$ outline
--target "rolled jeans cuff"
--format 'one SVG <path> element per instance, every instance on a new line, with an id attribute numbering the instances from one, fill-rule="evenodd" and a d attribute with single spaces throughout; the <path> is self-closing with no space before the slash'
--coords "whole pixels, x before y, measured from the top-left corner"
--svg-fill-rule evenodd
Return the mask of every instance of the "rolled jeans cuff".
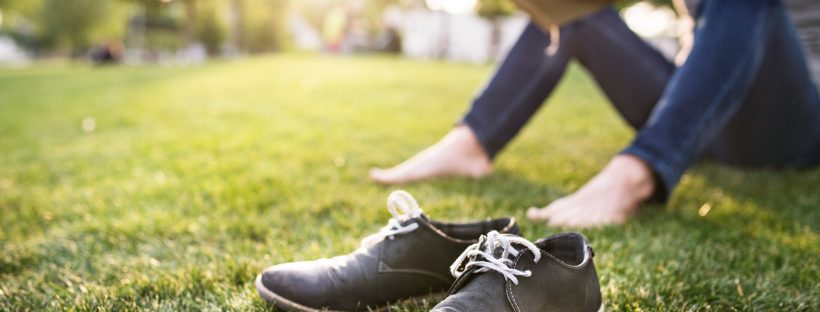
<path id="1" fill-rule="evenodd" d="M 681 176 L 685 170 L 671 164 L 667 161 L 657 152 L 652 148 L 639 142 L 635 142 L 620 152 L 620 154 L 628 154 L 639 158 L 649 165 L 655 176 L 657 183 L 654 194 L 649 201 L 663 203 L 667 202 L 673 191 L 677 185 Z"/>
<path id="2" fill-rule="evenodd" d="M 474 114 L 468 113 L 462 119 L 458 121 L 456 125 L 460 126 L 461 125 L 466 126 L 473 132 L 482 148 L 490 160 L 494 160 L 495 156 L 504 146 L 504 140 L 494 140 L 492 135 L 486 131 L 489 127 L 482 125 Z"/>

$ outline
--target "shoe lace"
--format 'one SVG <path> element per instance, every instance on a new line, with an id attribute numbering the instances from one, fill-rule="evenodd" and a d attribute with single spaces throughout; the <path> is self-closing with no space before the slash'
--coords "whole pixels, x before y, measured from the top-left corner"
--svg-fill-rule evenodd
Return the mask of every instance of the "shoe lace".
<path id="1" fill-rule="evenodd" d="M 530 250 L 534 253 L 534 262 L 538 262 L 541 256 L 540 250 L 534 244 L 523 238 L 515 235 L 507 234 L 501 234 L 496 231 L 491 231 L 488 234 L 481 236 L 478 242 L 466 248 L 465 250 L 450 267 L 450 271 L 454 277 L 458 278 L 471 267 L 478 267 L 474 272 L 482 272 L 495 271 L 501 273 L 506 279 L 511 281 L 518 286 L 518 276 L 528 277 L 532 275 L 530 270 L 523 271 L 515 269 L 513 261 L 508 257 L 513 256 L 517 256 L 521 251 L 515 249 L 512 244 L 519 244 Z M 502 248 L 499 258 L 494 255 L 497 248 Z M 462 266 L 462 263 L 469 258 L 469 262 Z"/>
<path id="2" fill-rule="evenodd" d="M 388 219 L 388 224 L 377 232 L 367 237 L 362 240 L 362 247 L 386 238 L 393 240 L 394 236 L 411 232 L 417 229 L 420 226 L 415 222 L 402 225 L 404 221 L 421 216 L 423 212 L 414 198 L 408 192 L 401 190 L 396 190 L 389 195 L 387 201 L 387 208 L 394 218 Z M 400 209 L 402 213 L 398 213 Z"/>

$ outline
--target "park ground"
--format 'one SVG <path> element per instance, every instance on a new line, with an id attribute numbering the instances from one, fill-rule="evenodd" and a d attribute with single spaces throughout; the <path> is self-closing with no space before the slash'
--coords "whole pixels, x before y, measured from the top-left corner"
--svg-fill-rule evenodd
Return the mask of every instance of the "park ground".
<path id="1" fill-rule="evenodd" d="M 269 264 L 337 255 L 355 249 L 361 239 L 386 224 L 385 198 L 394 188 L 374 185 L 365 178 L 369 167 L 394 164 L 437 140 L 454 124 L 493 67 L 407 60 L 390 57 L 331 57 L 287 54 L 213 63 L 194 67 L 92 67 L 75 64 L 39 64 L 23 69 L 0 69 L 0 310 L 270 310 L 253 288 L 253 277 Z M 820 311 L 820 170 L 775 172 L 766 170 L 741 171 L 703 162 L 687 173 L 669 204 L 648 206 L 629 224 L 581 231 L 590 239 L 608 311 Z M 546 204 L 577 189 L 627 143 L 633 134 L 580 67 L 573 66 L 553 97 L 517 139 L 498 157 L 494 174 L 482 180 L 451 179 L 406 186 L 433 219 L 466 220 L 511 215 L 519 220 L 527 238 L 534 239 L 566 230 L 524 220 L 526 207 Z M 395 304 L 394 311 L 421 311 L 435 304 L 437 296 Z"/>

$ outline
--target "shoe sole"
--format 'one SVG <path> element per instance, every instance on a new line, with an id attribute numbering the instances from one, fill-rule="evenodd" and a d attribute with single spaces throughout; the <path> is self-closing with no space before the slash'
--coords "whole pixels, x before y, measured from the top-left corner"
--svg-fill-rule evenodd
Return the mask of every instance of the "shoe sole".
<path id="1" fill-rule="evenodd" d="M 284 309 L 288 311 L 311 312 L 342 312 L 340 311 L 324 310 L 308 307 L 289 300 L 271 291 L 264 286 L 261 279 L 262 275 L 261 274 L 256 277 L 255 282 L 255 286 L 259 295 L 268 302 L 273 304 L 279 308 Z"/>
<path id="2" fill-rule="evenodd" d="M 289 311 L 310 312 L 342 312 L 344 311 L 324 310 L 316 309 L 302 305 L 284 298 L 284 297 L 278 295 L 266 288 L 262 282 L 260 273 L 255 280 L 255 286 L 259 295 L 266 301 L 275 305 L 279 308 L 285 309 Z M 597 312 L 605 312 L 605 304 L 602 302 Z"/>

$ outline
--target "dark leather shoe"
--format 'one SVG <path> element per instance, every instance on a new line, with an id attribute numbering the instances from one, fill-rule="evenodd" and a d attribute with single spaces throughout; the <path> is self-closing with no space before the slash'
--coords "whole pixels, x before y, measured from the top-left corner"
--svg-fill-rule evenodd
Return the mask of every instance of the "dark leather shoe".
<path id="1" fill-rule="evenodd" d="M 493 230 L 503 233 L 518 233 L 519 229 L 512 218 L 505 218 L 472 223 L 445 223 L 428 220 L 412 196 L 403 191 L 395 191 L 388 197 L 388 208 L 393 216 L 382 230 L 364 239 L 360 248 L 350 254 L 327 259 L 281 264 L 270 267 L 257 277 L 255 284 L 259 294 L 266 300 L 284 309 L 300 311 L 315 311 L 321 309 L 351 311 L 378 307 L 400 299 L 444 291 L 450 287 L 455 279 L 448 269 L 450 265 L 466 247 L 477 242 L 483 234 Z"/>
<path id="2" fill-rule="evenodd" d="M 433 308 L 433 312 L 506 312 L 542 311 L 581 312 L 603 311 L 600 289 L 593 262 L 593 253 L 586 240 L 582 235 L 575 233 L 558 234 L 539 241 L 534 244 L 519 236 L 490 232 L 476 244 L 468 247 L 451 268 L 453 275 L 458 277 L 451 288 L 446 298 Z"/>

